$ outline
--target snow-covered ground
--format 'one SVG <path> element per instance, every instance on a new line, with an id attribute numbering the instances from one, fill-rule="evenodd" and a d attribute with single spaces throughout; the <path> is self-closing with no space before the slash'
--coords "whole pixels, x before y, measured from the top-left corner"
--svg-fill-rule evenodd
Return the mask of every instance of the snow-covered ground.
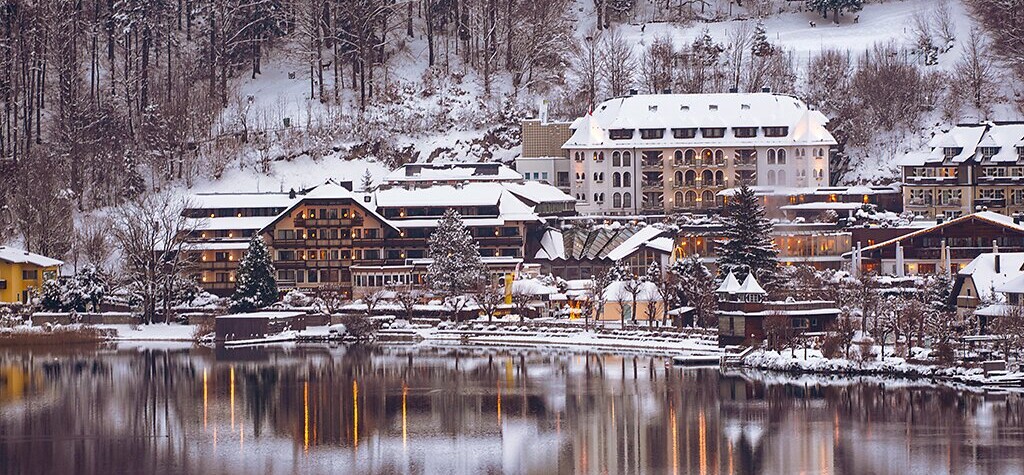
<path id="1" fill-rule="evenodd" d="M 125 341 L 193 341 L 195 331 L 197 327 L 193 325 L 165 324 L 135 325 L 119 324 L 101 324 L 94 327 L 101 329 L 109 329 L 115 331 L 118 335 L 113 339 Z"/>

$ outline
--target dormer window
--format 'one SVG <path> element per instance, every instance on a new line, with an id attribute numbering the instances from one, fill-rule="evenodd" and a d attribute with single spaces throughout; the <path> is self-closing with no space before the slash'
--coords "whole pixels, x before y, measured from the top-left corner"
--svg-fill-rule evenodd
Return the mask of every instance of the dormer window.
<path id="1" fill-rule="evenodd" d="M 676 139 L 692 139 L 696 137 L 697 132 L 697 128 L 672 128 L 673 137 Z"/>
<path id="2" fill-rule="evenodd" d="M 980 151 L 983 160 L 987 160 L 991 159 L 995 155 L 999 153 L 1001 147 L 980 147 L 979 151 Z"/>
<path id="3" fill-rule="evenodd" d="M 610 129 L 609 132 L 610 138 L 613 140 L 627 140 L 633 137 L 634 129 Z"/>
<path id="4" fill-rule="evenodd" d="M 784 137 L 788 135 L 788 127 L 782 126 L 777 126 L 775 127 L 763 127 L 765 137 Z"/>
<path id="5" fill-rule="evenodd" d="M 962 152 L 962 148 L 954 147 L 944 147 L 943 150 L 944 158 L 948 160 L 958 155 Z"/>
<path id="6" fill-rule="evenodd" d="M 660 139 L 664 137 L 664 133 L 665 129 L 640 129 L 642 139 Z"/>
<path id="7" fill-rule="evenodd" d="M 649 112 L 657 112 L 658 110 L 658 106 L 656 105 L 649 105 L 648 108 Z"/>
<path id="8" fill-rule="evenodd" d="M 757 136 L 757 127 L 733 127 L 734 136 L 738 138 L 751 138 Z"/>
<path id="9" fill-rule="evenodd" d="M 701 133 L 703 138 L 723 138 L 725 133 L 726 128 L 722 127 L 720 128 L 701 128 Z"/>
<path id="10" fill-rule="evenodd" d="M 718 109 L 718 105 L 710 104 L 707 108 L 711 111 L 717 111 Z"/>
<path id="11" fill-rule="evenodd" d="M 1024 161 L 1024 146 L 1018 146 L 1017 148 L 1016 146 L 1018 157 L 1018 161 Z"/>

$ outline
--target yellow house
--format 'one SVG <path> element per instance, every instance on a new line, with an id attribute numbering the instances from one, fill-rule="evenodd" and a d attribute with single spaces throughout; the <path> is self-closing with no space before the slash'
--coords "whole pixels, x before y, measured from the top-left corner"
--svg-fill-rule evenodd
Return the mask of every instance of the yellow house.
<path id="1" fill-rule="evenodd" d="M 600 315 L 600 321 L 619 321 L 623 319 L 628 323 L 635 321 L 648 321 L 653 316 L 655 321 L 666 322 L 666 317 L 663 299 L 658 288 L 654 283 L 648 282 L 639 283 L 633 290 L 625 282 L 617 281 L 611 283 L 605 290 L 604 294 L 605 300 L 603 310 Z M 636 314 L 632 315 L 635 303 Z"/>
<path id="2" fill-rule="evenodd" d="M 30 294 L 30 289 L 40 289 L 45 280 L 53 279 L 58 276 L 62 261 L 10 247 L 0 246 L 0 302 L 26 302 Z"/>

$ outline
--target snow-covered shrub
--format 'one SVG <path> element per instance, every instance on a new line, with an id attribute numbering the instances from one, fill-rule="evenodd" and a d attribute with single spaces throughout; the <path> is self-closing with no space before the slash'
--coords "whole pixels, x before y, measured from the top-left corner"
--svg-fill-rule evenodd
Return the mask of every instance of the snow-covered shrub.
<path id="1" fill-rule="evenodd" d="M 285 306 L 290 307 L 307 307 L 313 304 L 314 299 L 298 289 L 293 289 L 286 293 L 282 300 Z"/>

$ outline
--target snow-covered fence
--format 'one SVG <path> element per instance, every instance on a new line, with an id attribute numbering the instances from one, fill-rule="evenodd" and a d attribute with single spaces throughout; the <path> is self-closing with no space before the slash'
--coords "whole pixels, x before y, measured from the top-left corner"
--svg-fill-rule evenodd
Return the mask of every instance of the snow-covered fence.
<path id="1" fill-rule="evenodd" d="M 32 325 L 57 324 L 70 324 L 74 323 L 91 324 L 127 324 L 138 323 L 138 318 L 129 312 L 74 313 L 72 312 L 36 312 L 31 317 Z"/>

